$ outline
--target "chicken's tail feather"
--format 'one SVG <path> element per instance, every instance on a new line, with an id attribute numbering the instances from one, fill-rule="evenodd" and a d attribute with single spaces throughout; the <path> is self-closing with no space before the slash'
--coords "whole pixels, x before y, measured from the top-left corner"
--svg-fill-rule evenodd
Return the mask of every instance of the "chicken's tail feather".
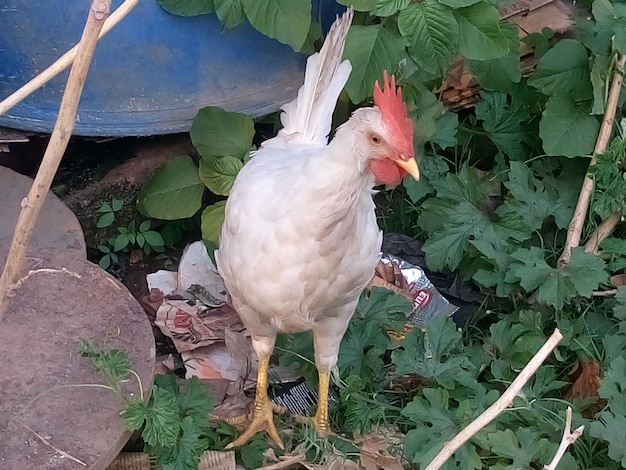
<path id="1" fill-rule="evenodd" d="M 351 70 L 351 63 L 347 60 L 341 61 L 346 37 L 352 21 L 353 11 L 351 7 L 332 24 L 321 50 L 308 58 L 305 73 L 304 83 L 298 92 L 297 98 L 284 106 L 281 120 L 284 127 L 280 132 L 278 136 L 301 142 L 310 142 L 326 144 L 331 128 L 333 112 L 338 98 L 349 77 Z"/>

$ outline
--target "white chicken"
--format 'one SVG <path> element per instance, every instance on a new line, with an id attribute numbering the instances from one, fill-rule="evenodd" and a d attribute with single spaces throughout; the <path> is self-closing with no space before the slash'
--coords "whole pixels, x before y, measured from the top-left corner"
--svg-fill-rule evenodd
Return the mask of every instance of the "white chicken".
<path id="1" fill-rule="evenodd" d="M 319 375 L 319 397 L 317 410 L 312 422 L 320 436 L 329 434 L 328 395 L 331 369 L 336 365 L 340 344 L 361 293 L 372 277 L 379 258 L 382 236 L 377 224 L 372 196 L 375 183 L 398 184 L 407 173 L 420 177 L 413 150 L 413 126 L 393 77 L 390 81 L 385 71 L 382 90 L 376 82 L 374 93 L 375 107 L 357 109 L 348 121 L 338 128 L 332 141 L 328 143 L 334 106 L 351 72 L 350 61 L 341 61 L 345 40 L 353 15 L 351 8 L 335 21 L 320 52 L 308 58 L 304 83 L 294 101 L 284 106 L 281 118 L 284 127 L 276 137 L 265 141 L 239 173 L 230 192 L 216 260 L 233 303 L 251 336 L 253 347 L 260 359 L 253 418 L 249 427 L 230 447 L 242 445 L 258 431 L 265 430 L 281 448 L 283 443 L 273 423 L 273 407 L 267 395 L 267 372 L 277 333 L 313 330 L 315 359 Z"/>

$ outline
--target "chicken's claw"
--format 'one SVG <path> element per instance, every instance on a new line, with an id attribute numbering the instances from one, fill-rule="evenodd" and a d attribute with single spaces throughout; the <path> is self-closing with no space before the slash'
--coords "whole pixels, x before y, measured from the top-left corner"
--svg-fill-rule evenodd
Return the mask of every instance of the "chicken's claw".
<path id="1" fill-rule="evenodd" d="M 280 448 L 284 450 L 284 444 L 278 433 L 273 420 L 273 413 L 276 406 L 269 399 L 267 393 L 267 375 L 271 353 L 263 357 L 259 357 L 259 365 L 255 401 L 252 421 L 243 434 L 239 436 L 236 440 L 226 446 L 226 449 L 242 446 L 254 435 L 260 431 L 267 431 L 269 435 Z"/>
<path id="2" fill-rule="evenodd" d="M 253 417 L 251 423 L 244 432 L 234 441 L 226 446 L 226 449 L 242 446 L 253 436 L 258 432 L 262 431 L 266 431 L 274 442 L 282 449 L 284 449 L 284 444 L 278 433 L 273 420 L 273 414 L 275 405 L 268 399 L 262 400 L 255 400 Z"/>

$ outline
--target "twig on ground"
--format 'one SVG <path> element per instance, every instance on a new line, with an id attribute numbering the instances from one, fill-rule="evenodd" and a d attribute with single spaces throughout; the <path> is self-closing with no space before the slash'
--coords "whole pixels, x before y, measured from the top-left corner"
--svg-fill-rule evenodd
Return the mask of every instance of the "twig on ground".
<path id="1" fill-rule="evenodd" d="M 24 261 L 31 235 L 51 184 L 64 153 L 74 128 L 77 109 L 89 67 L 99 35 L 105 20 L 109 13 L 111 0 L 93 0 L 82 36 L 78 45 L 78 51 L 69 75 L 61 103 L 56 123 L 35 179 L 21 209 L 3 272 L 0 278 L 0 321 L 1 321 L 8 302 L 8 294 L 13 284 L 18 280 Z"/>
<path id="2" fill-rule="evenodd" d="M 24 423 L 21 423 L 24 427 L 34 434 L 42 443 L 53 450 L 57 453 L 64 457 L 69 459 L 79 464 L 84 467 L 88 467 L 86 463 L 66 452 L 58 448 L 51 444 L 49 440 L 44 437 Z"/>
<path id="3" fill-rule="evenodd" d="M 259 470 L 282 470 L 299 463 L 306 461 L 306 457 L 303 453 L 291 456 L 287 456 L 283 458 L 276 463 L 267 465 L 259 468 Z"/>
<path id="4" fill-rule="evenodd" d="M 592 295 L 595 297 L 611 297 L 617 294 L 618 290 L 616 289 L 609 289 L 611 290 L 607 290 L 601 291 L 599 290 L 593 291 Z"/>
<path id="5" fill-rule="evenodd" d="M 606 218 L 596 229 L 585 244 L 585 251 L 597 254 L 599 253 L 599 247 L 603 240 L 607 238 L 613 231 L 622 218 L 622 214 L 620 210 Z"/>
<path id="6" fill-rule="evenodd" d="M 539 350 L 522 370 L 515 379 L 498 400 L 448 442 L 434 459 L 430 463 L 425 470 L 437 470 L 466 442 L 474 435 L 494 419 L 512 403 L 515 397 L 526 383 L 532 376 L 558 344 L 563 337 L 559 330 L 555 329 L 553 333 Z"/>
<path id="7" fill-rule="evenodd" d="M 608 99 L 606 104 L 605 113 L 592 157 L 589 166 L 595 165 L 596 161 L 596 155 L 603 153 L 606 149 L 612 132 L 616 110 L 623 82 L 623 72 L 626 61 L 626 56 L 619 56 L 615 68 Z M 584 222 L 586 218 L 591 196 L 593 192 L 594 182 L 588 173 L 584 180 L 574 214 L 568 228 L 564 249 L 558 261 L 558 265 L 561 266 L 569 262 L 572 248 L 579 246 Z"/>
<path id="8" fill-rule="evenodd" d="M 30 81 L 0 102 L 0 116 L 38 89 L 64 70 L 73 62 L 77 55 L 79 46 L 76 45 L 62 56 L 50 66 L 32 79 Z M 105 21 L 99 36 L 100 39 L 106 34 L 135 7 L 139 0 L 126 0 Z"/>
<path id="9" fill-rule="evenodd" d="M 568 405 L 566 412 L 566 423 L 562 439 L 555 455 L 549 465 L 544 465 L 544 470 L 556 470 L 558 464 L 569 446 L 575 442 L 583 433 L 585 426 L 583 425 L 579 426 L 574 432 L 571 432 L 572 408 Z"/>

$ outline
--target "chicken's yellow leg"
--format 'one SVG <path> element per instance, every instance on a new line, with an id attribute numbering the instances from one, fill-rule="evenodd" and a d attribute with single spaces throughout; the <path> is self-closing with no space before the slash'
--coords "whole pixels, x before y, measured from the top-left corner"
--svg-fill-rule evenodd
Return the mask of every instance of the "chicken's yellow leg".
<path id="1" fill-rule="evenodd" d="M 254 404 L 254 412 L 252 421 L 244 433 L 226 447 L 227 449 L 240 446 L 244 444 L 254 435 L 258 432 L 263 430 L 267 431 L 270 436 L 281 449 L 285 447 L 278 433 L 273 420 L 273 405 L 269 399 L 267 392 L 267 376 L 271 353 L 259 358 L 259 365 L 255 399 Z"/>
<path id="2" fill-rule="evenodd" d="M 313 420 L 313 424 L 319 436 L 328 436 L 331 432 L 328 411 L 328 401 L 330 377 L 330 371 L 319 371 L 319 393 L 317 410 Z"/>
<path id="3" fill-rule="evenodd" d="M 319 386 L 318 404 L 316 413 L 314 417 L 302 416 L 296 416 L 296 421 L 300 423 L 307 423 L 313 425 L 318 435 L 322 437 L 326 437 L 332 433 L 330 426 L 328 411 L 328 401 L 330 377 L 330 372 L 326 371 L 320 371 L 318 368 Z"/>

